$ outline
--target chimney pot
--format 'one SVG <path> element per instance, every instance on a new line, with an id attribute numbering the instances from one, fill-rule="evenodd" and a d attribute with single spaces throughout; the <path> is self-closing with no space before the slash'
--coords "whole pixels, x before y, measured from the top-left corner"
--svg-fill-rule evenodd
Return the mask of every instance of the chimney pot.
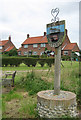
<path id="1" fill-rule="evenodd" d="M 29 38 L 29 34 L 27 34 L 27 40 Z"/>
<path id="2" fill-rule="evenodd" d="M 9 36 L 9 41 L 11 41 L 11 36 Z"/>
<path id="3" fill-rule="evenodd" d="M 46 36 L 46 32 L 44 32 L 44 36 Z"/>
<path id="4" fill-rule="evenodd" d="M 67 29 L 65 29 L 66 34 L 67 36 Z"/>

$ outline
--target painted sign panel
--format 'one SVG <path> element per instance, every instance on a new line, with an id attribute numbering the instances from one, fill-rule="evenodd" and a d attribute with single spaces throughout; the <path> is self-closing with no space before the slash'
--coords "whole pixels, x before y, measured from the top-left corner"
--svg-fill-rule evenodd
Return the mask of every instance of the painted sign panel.
<path id="1" fill-rule="evenodd" d="M 59 47 L 63 42 L 64 37 L 65 33 L 65 21 L 63 21 L 65 20 L 54 23 L 47 24 L 46 30 L 47 34 L 48 43 L 53 47 Z"/>

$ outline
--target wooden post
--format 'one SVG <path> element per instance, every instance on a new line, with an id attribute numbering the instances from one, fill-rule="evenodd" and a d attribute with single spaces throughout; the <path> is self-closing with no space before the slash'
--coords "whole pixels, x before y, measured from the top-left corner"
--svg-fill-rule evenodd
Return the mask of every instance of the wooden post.
<path id="1" fill-rule="evenodd" d="M 61 59 L 61 46 L 57 47 L 59 48 L 55 48 L 55 71 L 54 84 L 54 95 L 59 95 L 60 93 L 60 75 L 61 69 L 60 71 Z"/>

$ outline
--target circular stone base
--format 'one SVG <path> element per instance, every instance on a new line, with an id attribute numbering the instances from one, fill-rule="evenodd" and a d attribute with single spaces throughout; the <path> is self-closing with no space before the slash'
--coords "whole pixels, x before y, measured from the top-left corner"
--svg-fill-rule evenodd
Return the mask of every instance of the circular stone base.
<path id="1" fill-rule="evenodd" d="M 73 93 L 68 91 L 60 91 L 60 94 L 58 95 L 54 95 L 54 90 L 48 90 L 44 91 L 38 92 L 37 97 L 37 103 L 38 101 L 37 105 L 38 113 L 40 117 L 45 118 L 58 118 L 58 117 L 60 118 L 65 116 L 72 117 L 76 117 L 78 115 L 77 108 L 76 98 L 76 94 Z"/>

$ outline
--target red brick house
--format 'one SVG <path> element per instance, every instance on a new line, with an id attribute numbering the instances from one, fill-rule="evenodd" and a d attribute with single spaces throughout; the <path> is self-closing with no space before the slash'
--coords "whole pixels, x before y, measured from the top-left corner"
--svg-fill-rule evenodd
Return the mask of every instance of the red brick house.
<path id="1" fill-rule="evenodd" d="M 53 51 L 55 51 L 55 49 L 54 48 L 49 46 L 46 35 L 46 33 L 45 31 L 43 36 L 34 37 L 30 37 L 28 33 L 27 35 L 27 39 L 22 43 L 20 48 L 18 50 L 18 55 L 23 55 L 21 56 L 28 55 L 32 55 L 30 54 L 35 55 L 42 55 L 43 52 L 44 54 L 45 49 Z M 77 51 L 78 52 L 79 51 L 79 47 L 78 47 L 77 43 L 71 43 L 69 39 L 67 33 L 67 29 L 66 32 L 66 36 L 64 41 L 62 45 L 62 55 L 70 55 L 71 51 Z"/>
<path id="2" fill-rule="evenodd" d="M 16 48 L 14 44 L 13 44 L 11 40 L 11 36 L 10 35 L 8 40 L 4 40 L 0 41 L 0 53 L 3 53 L 11 50 L 15 48 Z"/>

